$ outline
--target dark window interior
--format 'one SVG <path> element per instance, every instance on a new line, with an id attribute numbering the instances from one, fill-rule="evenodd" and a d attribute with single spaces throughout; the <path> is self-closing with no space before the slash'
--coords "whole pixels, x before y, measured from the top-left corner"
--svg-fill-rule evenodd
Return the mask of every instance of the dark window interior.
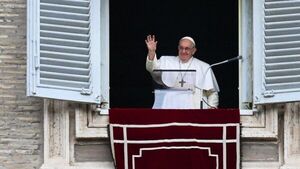
<path id="1" fill-rule="evenodd" d="M 194 38 L 196 42 L 198 51 L 196 52 L 195 57 L 210 64 L 225 60 L 234 57 L 238 55 L 238 0 L 215 1 L 203 0 L 205 1 L 195 0 L 176 1 L 172 0 L 136 0 L 124 1 L 110 0 L 110 102 L 112 108 L 140 107 L 147 108 L 151 108 L 153 101 L 153 85 L 150 74 L 145 70 L 145 62 L 147 51 L 145 43 L 145 39 L 148 34 L 155 34 L 158 41 L 157 55 L 177 55 L 177 50 L 178 40 L 184 36 L 190 36 Z M 238 108 L 238 61 L 226 64 L 217 66 L 213 68 L 220 87 L 220 108 Z"/>

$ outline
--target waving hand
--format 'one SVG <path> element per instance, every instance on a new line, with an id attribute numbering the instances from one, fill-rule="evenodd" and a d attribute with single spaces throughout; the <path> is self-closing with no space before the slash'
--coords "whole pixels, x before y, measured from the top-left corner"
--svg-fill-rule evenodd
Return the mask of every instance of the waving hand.
<path id="1" fill-rule="evenodd" d="M 154 56 L 155 57 L 157 45 L 157 41 L 155 41 L 155 35 L 148 35 L 146 40 L 145 41 L 146 44 L 148 49 L 148 56 L 149 60 L 153 60 Z"/>

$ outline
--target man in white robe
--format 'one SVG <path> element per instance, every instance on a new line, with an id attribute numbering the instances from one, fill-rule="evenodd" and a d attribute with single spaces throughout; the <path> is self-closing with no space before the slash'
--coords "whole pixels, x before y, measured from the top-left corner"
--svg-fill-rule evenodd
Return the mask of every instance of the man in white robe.
<path id="1" fill-rule="evenodd" d="M 206 63 L 194 57 L 193 56 L 197 50 L 195 42 L 191 37 L 184 37 L 180 39 L 178 49 L 178 56 L 161 56 L 160 59 L 157 59 L 156 52 L 157 42 L 154 35 L 149 35 L 145 41 L 148 49 L 148 53 L 146 63 L 146 68 L 151 74 L 154 79 L 160 79 L 163 84 L 168 87 L 176 89 L 177 88 L 192 89 L 190 90 L 170 90 L 165 92 L 159 93 L 159 91 L 156 91 L 155 95 L 159 95 L 160 97 L 155 96 L 155 102 L 153 108 L 172 109 L 188 109 L 211 108 L 217 108 L 219 101 L 218 96 L 219 88 L 211 67 Z M 153 70 L 192 70 L 185 72 L 163 72 L 160 74 L 155 73 Z M 190 83 L 187 83 L 189 75 L 192 75 L 193 69 L 195 72 L 195 80 L 190 80 Z M 156 77 L 159 75 L 161 77 Z"/>

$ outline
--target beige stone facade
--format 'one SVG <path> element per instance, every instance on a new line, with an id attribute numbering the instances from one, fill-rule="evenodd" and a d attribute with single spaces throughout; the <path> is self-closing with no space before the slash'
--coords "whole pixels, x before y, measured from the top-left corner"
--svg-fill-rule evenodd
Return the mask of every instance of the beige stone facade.
<path id="1" fill-rule="evenodd" d="M 38 168 L 43 162 L 43 103 L 42 99 L 30 98 L 26 97 L 26 0 L 1 0 L 0 3 L 0 169 L 15 169 L 20 168 L 29 169 Z"/>
<path id="2" fill-rule="evenodd" d="M 60 101 L 46 100 L 28 97 L 26 95 L 26 0 L 1 0 L 0 3 L 0 169 L 34 169 L 43 168 L 47 169 L 62 168 L 113 168 L 107 135 L 106 127 L 107 123 L 107 116 L 102 116 L 90 110 L 89 105 Z M 241 117 L 242 132 L 241 143 L 241 164 L 243 169 L 300 169 L 300 112 L 298 103 L 290 103 L 288 104 L 277 104 L 258 107 L 258 110 L 251 115 Z"/>

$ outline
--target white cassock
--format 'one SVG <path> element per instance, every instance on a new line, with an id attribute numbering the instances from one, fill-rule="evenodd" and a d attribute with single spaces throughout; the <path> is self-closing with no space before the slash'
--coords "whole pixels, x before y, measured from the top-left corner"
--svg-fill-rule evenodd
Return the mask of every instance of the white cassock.
<path id="1" fill-rule="evenodd" d="M 160 79 L 161 82 L 166 86 L 170 88 L 169 90 L 155 90 L 155 100 L 153 108 L 158 109 L 194 109 L 214 107 L 218 107 L 218 96 L 219 88 L 216 79 L 212 70 L 208 64 L 196 58 L 192 57 L 189 61 L 185 63 L 181 62 L 178 56 L 163 56 L 158 60 L 156 56 L 152 62 L 147 56 L 146 68 L 151 74 L 154 80 Z M 195 70 L 195 72 L 181 72 L 163 71 L 160 75 L 152 71 L 156 69 L 161 70 Z M 181 87 L 192 90 L 171 90 L 180 88 Z M 185 83 L 180 83 L 183 79 Z M 191 75 L 194 73 L 194 76 Z"/>

